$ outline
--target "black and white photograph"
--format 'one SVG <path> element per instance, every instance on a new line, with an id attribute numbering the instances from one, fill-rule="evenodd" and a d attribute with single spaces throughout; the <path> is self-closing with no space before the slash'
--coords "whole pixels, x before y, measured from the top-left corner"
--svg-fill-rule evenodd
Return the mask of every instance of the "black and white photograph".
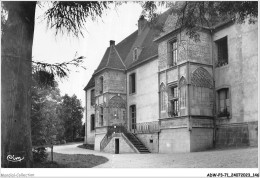
<path id="1" fill-rule="evenodd" d="M 259 177 L 258 161 L 258 120 L 259 114 L 258 75 L 258 1 L 1 1 L 1 177 Z"/>

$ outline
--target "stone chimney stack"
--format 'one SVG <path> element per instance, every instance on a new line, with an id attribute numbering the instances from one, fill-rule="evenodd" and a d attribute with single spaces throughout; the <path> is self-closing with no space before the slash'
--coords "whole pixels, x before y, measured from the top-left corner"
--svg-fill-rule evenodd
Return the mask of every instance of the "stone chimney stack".
<path id="1" fill-rule="evenodd" d="M 141 15 L 138 21 L 138 34 L 139 36 L 145 27 L 147 22 L 147 21 L 143 15 Z"/>
<path id="2" fill-rule="evenodd" d="M 110 40 L 110 46 L 115 46 L 115 41 L 114 40 Z"/>

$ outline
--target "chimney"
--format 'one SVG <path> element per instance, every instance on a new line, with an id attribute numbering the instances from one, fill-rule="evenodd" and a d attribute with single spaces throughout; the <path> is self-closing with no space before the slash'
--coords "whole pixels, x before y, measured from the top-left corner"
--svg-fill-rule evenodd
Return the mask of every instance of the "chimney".
<path id="1" fill-rule="evenodd" d="M 114 46 L 115 45 L 115 41 L 114 40 L 110 40 L 110 46 Z"/>
<path id="2" fill-rule="evenodd" d="M 138 35 L 141 34 L 142 30 L 145 28 L 147 21 L 144 16 L 145 15 L 141 15 L 138 21 Z"/>

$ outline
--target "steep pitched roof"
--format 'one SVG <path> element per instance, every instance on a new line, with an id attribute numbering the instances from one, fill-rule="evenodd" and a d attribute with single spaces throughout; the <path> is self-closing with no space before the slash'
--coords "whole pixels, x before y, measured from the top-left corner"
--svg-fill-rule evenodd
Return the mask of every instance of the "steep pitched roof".
<path id="1" fill-rule="evenodd" d="M 95 82 L 94 77 L 93 75 L 84 89 L 86 92 L 89 88 L 93 88 L 95 86 Z"/>
<path id="2" fill-rule="evenodd" d="M 152 28 L 147 24 L 140 34 L 138 36 L 138 29 L 116 45 L 113 45 L 107 48 L 103 57 L 99 65 L 95 71 L 94 74 L 106 68 L 118 69 L 122 70 L 126 70 L 158 54 L 158 44 L 153 41 L 154 38 L 158 35 L 160 31 L 156 28 Z M 168 9 L 167 11 L 160 15 L 157 24 L 164 24 L 168 16 L 170 11 Z M 139 55 L 138 59 L 134 61 L 133 58 L 133 50 L 135 47 L 139 47 L 141 49 L 141 53 Z M 84 88 L 87 88 L 90 82 L 89 82 L 87 86 Z"/>
<path id="3" fill-rule="evenodd" d="M 125 65 L 122 60 L 119 54 L 114 45 L 113 45 L 109 47 L 108 47 L 102 59 L 100 64 L 96 70 L 95 73 L 105 68 L 119 69 L 126 70 Z"/>
<path id="4" fill-rule="evenodd" d="M 132 47 L 138 36 L 138 30 L 137 30 L 131 34 L 123 40 L 116 45 L 116 49 L 117 49 L 121 57 L 125 64 L 125 62 L 126 58 L 130 51 L 130 50 Z"/>

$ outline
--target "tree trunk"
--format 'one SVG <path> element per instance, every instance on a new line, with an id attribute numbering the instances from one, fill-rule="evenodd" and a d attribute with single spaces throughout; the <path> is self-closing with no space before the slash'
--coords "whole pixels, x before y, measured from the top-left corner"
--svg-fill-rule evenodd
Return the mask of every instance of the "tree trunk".
<path id="1" fill-rule="evenodd" d="M 29 1 L 27 2 L 3 2 L 8 11 L 8 18 L 6 24 L 6 30 L 2 32 L 1 63 L 1 109 L 1 166 L 3 167 L 26 167 L 28 168 L 33 166 L 30 119 L 31 105 L 31 78 L 32 68 L 31 64 L 34 27 L 35 12 L 36 2 Z M 11 158 L 7 159 L 8 155 L 12 155 L 15 158 L 20 157 L 20 161 L 15 161 Z"/>

